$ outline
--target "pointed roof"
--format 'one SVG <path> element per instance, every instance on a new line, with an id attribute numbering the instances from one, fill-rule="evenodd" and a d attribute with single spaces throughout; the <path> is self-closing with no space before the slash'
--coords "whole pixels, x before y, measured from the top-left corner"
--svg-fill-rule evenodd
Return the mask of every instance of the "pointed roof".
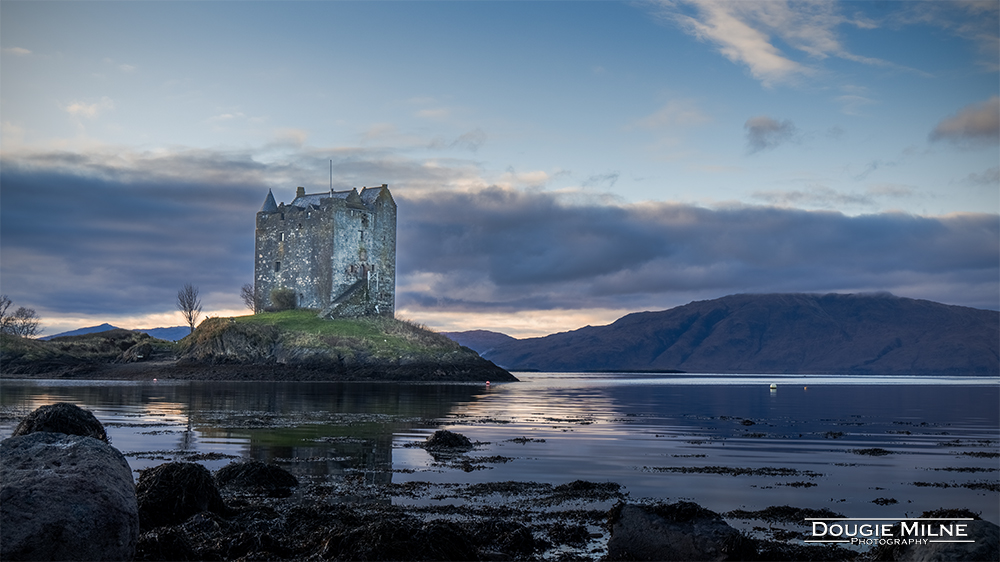
<path id="1" fill-rule="evenodd" d="M 260 210 L 260 212 L 277 212 L 278 208 L 272 193 L 270 188 L 263 205 Z"/>

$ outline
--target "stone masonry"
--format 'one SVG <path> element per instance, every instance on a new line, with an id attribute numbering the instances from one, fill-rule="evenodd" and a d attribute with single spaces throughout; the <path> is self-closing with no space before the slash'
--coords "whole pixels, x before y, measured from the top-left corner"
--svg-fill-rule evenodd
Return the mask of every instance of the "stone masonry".
<path id="1" fill-rule="evenodd" d="M 255 291 L 262 311 L 274 306 L 272 295 L 274 290 L 289 290 L 294 292 L 297 307 L 312 309 L 327 317 L 394 316 L 396 229 L 396 205 L 386 184 L 379 187 L 306 194 L 304 187 L 298 187 L 293 202 L 277 204 L 270 190 L 256 218 L 255 251 Z"/>

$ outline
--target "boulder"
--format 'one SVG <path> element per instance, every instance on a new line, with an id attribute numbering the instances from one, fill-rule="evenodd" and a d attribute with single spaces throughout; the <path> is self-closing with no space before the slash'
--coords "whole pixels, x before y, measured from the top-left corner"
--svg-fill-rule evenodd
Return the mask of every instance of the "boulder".
<path id="1" fill-rule="evenodd" d="M 608 560 L 705 561 L 719 561 L 728 559 L 733 555 L 737 559 L 754 553 L 742 551 L 753 548 L 752 543 L 738 531 L 727 524 L 720 515 L 691 502 L 679 502 L 672 504 L 636 505 L 626 504 L 616 506 L 611 513 L 611 536 L 608 543 Z"/>
<path id="2" fill-rule="evenodd" d="M 38 432 L 49 432 L 92 437 L 105 442 L 109 441 L 103 425 L 92 413 L 73 404 L 63 402 L 39 407 L 28 415 L 18 424 L 13 432 L 11 437 L 16 437 Z"/>
<path id="3" fill-rule="evenodd" d="M 181 524 L 193 515 L 206 511 L 210 511 L 225 516 L 229 511 L 222 499 L 217 485 L 211 473 L 204 467 L 196 463 L 172 462 L 147 469 L 141 472 L 136 488 L 140 523 L 143 533 L 156 527 Z"/>
<path id="4" fill-rule="evenodd" d="M 152 345 L 148 342 L 140 342 L 123 351 L 117 360 L 120 363 L 125 363 L 140 362 L 149 360 L 153 355 L 154 350 Z"/>
<path id="5" fill-rule="evenodd" d="M 296 477 L 284 469 L 258 461 L 250 461 L 246 462 L 234 462 L 216 472 L 216 480 L 219 486 L 225 488 L 237 489 L 246 492 L 267 495 L 273 497 L 285 497 L 291 494 L 290 488 L 298 486 L 298 481 Z"/>
<path id="6" fill-rule="evenodd" d="M 103 441 L 90 437 L 47 432 L 38 432 L 6 439 L 0 444 L 0 560 L 131 560 L 134 555 L 139 532 L 138 511 L 134 483 L 129 465 L 121 453 Z"/>

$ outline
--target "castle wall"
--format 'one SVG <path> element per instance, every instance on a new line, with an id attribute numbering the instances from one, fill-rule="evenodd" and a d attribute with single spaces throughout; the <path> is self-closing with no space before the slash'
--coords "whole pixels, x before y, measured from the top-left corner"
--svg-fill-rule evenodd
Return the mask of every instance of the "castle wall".
<path id="1" fill-rule="evenodd" d="M 292 204 L 271 207 L 258 213 L 255 240 L 255 289 L 265 308 L 273 306 L 270 293 L 276 289 L 289 289 L 295 292 L 298 307 L 322 310 L 350 297 L 351 305 L 343 308 L 342 313 L 352 315 L 394 315 L 395 267 L 395 206 L 387 187 L 362 191 L 365 199 L 355 191 L 312 195 L 305 195 L 302 189 Z"/>

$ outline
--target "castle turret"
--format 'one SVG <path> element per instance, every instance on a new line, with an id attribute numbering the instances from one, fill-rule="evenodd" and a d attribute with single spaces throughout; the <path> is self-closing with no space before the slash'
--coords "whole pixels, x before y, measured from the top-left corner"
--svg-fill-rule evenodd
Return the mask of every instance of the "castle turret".
<path id="1" fill-rule="evenodd" d="M 276 212 L 278 209 L 276 202 L 270 189 L 265 199 L 265 202 L 259 212 Z"/>

